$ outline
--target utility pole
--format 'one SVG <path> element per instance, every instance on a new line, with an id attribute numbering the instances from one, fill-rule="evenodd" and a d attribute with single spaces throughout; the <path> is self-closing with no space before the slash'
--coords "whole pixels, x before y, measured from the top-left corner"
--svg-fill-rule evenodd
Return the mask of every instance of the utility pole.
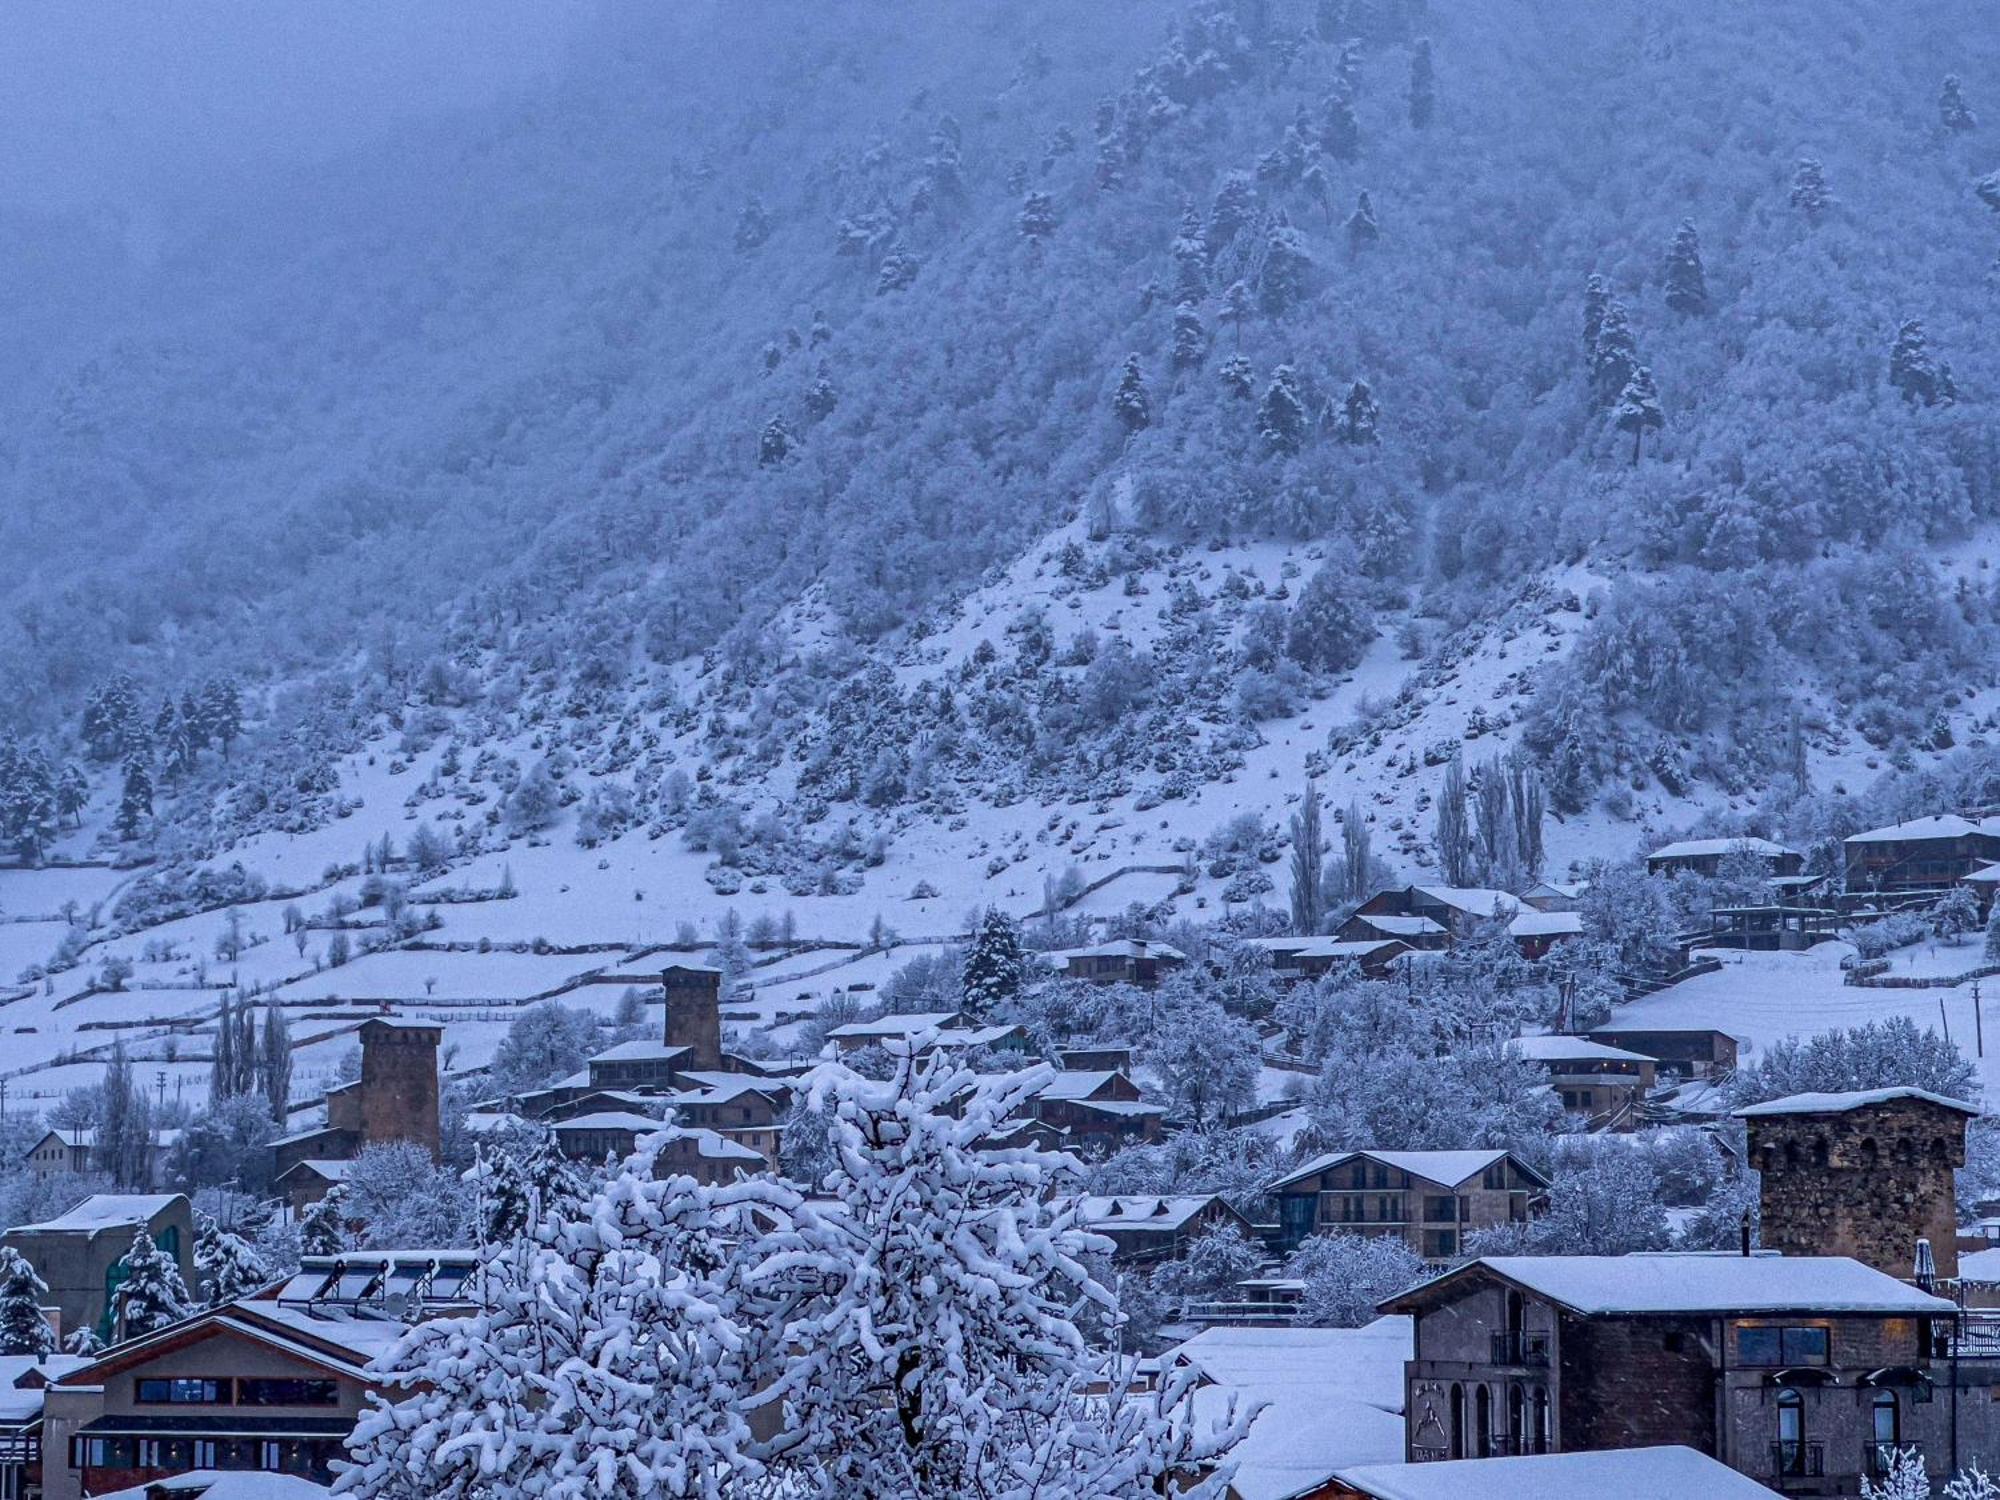
<path id="1" fill-rule="evenodd" d="M 1972 987 L 1972 994 L 1975 1018 L 1976 1055 L 1983 1059 L 1983 1017 L 1981 1007 L 1981 993 L 1979 981 L 1975 980 Z"/>

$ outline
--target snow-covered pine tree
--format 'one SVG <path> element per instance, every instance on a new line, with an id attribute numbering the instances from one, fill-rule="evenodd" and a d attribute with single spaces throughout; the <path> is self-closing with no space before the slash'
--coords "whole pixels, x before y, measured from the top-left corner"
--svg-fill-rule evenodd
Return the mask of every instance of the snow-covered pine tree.
<path id="1" fill-rule="evenodd" d="M 1244 324 L 1252 311 L 1254 304 L 1248 285 L 1240 280 L 1232 283 L 1224 294 L 1219 315 L 1222 320 L 1232 325 L 1235 347 L 1240 349 Z"/>
<path id="2" fill-rule="evenodd" d="M 1323 878 L 1327 847 L 1323 829 L 1321 801 L 1316 782 L 1309 781 L 1299 809 L 1291 819 L 1291 867 L 1290 912 L 1293 934 L 1304 936 L 1317 933 L 1326 907 Z"/>
<path id="3" fill-rule="evenodd" d="M 988 1016 L 1020 993 L 1026 981 L 1026 963 L 1016 922 L 999 908 L 988 908 L 967 952 L 961 973 L 961 990 L 966 1010 L 976 1016 Z"/>
<path id="4" fill-rule="evenodd" d="M 116 828 L 121 837 L 128 840 L 135 838 L 153 812 L 153 784 L 151 774 L 142 757 L 134 753 L 124 763 L 121 798 L 115 821 Z"/>
<path id="5" fill-rule="evenodd" d="M 31 1355 L 39 1358 L 55 1351 L 57 1340 L 43 1309 L 48 1302 L 48 1288 L 29 1261 L 12 1247 L 0 1247 L 0 1355 Z"/>
<path id="6" fill-rule="evenodd" d="M 1032 190 L 1025 194 L 1017 219 L 1018 232 L 1029 244 L 1038 246 L 1052 236 L 1058 224 L 1052 197 L 1046 191 Z"/>
<path id="7" fill-rule="evenodd" d="M 1269 316 L 1280 316 L 1296 305 L 1303 293 L 1310 260 L 1303 238 L 1287 218 L 1280 214 L 1273 220 L 1266 238 L 1264 257 L 1258 273 L 1258 295 L 1260 308 Z"/>
<path id="8" fill-rule="evenodd" d="M 1288 363 L 1277 367 L 1259 405 L 1257 415 L 1259 432 L 1269 452 L 1282 455 L 1296 454 L 1303 444 L 1308 425 L 1305 407 L 1298 388 L 1296 374 Z"/>
<path id="9" fill-rule="evenodd" d="M 1351 252 L 1358 253 L 1375 244 L 1380 238 L 1381 231 L 1372 206 L 1372 201 L 1368 192 L 1364 190 L 1359 193 L 1356 206 L 1346 222 L 1345 226 Z"/>
<path id="10" fill-rule="evenodd" d="M 769 418 L 759 437 L 758 462 L 760 467 L 772 467 L 782 464 L 791 452 L 794 440 L 789 428 L 781 415 L 775 414 Z"/>
<path id="11" fill-rule="evenodd" d="M 1198 304 L 1208 293 L 1209 253 L 1199 212 L 1191 202 L 1184 204 L 1177 234 L 1170 249 L 1175 266 L 1175 302 Z"/>
<path id="12" fill-rule="evenodd" d="M 1367 382 L 1357 379 L 1351 385 L 1343 401 L 1336 428 L 1337 436 L 1341 442 L 1350 446 L 1368 446 L 1379 442 L 1379 407 Z"/>
<path id="13" fill-rule="evenodd" d="M 1942 82 L 1939 99 L 1940 121 L 1945 130 L 1966 131 L 1976 127 L 1977 117 L 1964 99 L 1961 80 L 1956 74 L 1947 74 Z"/>
<path id="14" fill-rule="evenodd" d="M 195 1309 L 177 1260 L 160 1247 L 142 1226 L 136 1233 L 130 1249 L 113 1270 L 119 1285 L 113 1295 L 115 1328 L 119 1341 L 140 1337 L 168 1326 L 190 1315 Z"/>
<path id="15" fill-rule="evenodd" d="M 1658 430 L 1664 426 L 1664 417 L 1650 368 L 1642 364 L 1636 367 L 1621 393 L 1614 411 L 1614 423 L 1620 430 L 1632 432 L 1633 444 L 1631 463 L 1635 466 L 1640 462 L 1643 437 L 1647 431 Z"/>
<path id="16" fill-rule="evenodd" d="M 1593 368 L 1598 338 L 1602 328 L 1605 312 L 1612 298 L 1607 281 L 1602 275 L 1594 273 L 1587 277 L 1583 300 L 1583 345 L 1586 374 Z"/>
<path id="17" fill-rule="evenodd" d="M 1253 216 L 1256 206 L 1256 191 L 1251 176 L 1241 172 L 1232 172 L 1226 176 L 1213 201 L 1205 230 L 1204 238 L 1211 261 L 1232 242 Z"/>
<path id="18" fill-rule="evenodd" d="M 280 1007 L 274 1003 L 265 1005 L 265 1016 L 257 1064 L 257 1086 L 270 1106 L 273 1119 L 282 1127 L 287 1118 L 290 1099 L 293 1067 L 289 1026 Z"/>
<path id="19" fill-rule="evenodd" d="M 217 1307 L 250 1295 L 272 1279 L 268 1268 L 249 1242 L 234 1232 L 219 1229 L 197 1239 L 195 1258 L 197 1279 L 208 1307 Z"/>
<path id="20" fill-rule="evenodd" d="M 1207 335 L 1197 306 L 1192 302 L 1182 302 L 1175 311 L 1172 340 L 1172 362 L 1176 370 L 1191 370 L 1199 367 L 1205 357 L 1207 346 Z"/>
<path id="21" fill-rule="evenodd" d="M 1254 394 L 1254 370 L 1247 356 L 1238 353 L 1227 357 L 1218 370 L 1218 376 L 1226 390 L 1239 399 L 1248 399 Z"/>
<path id="22" fill-rule="evenodd" d="M 1592 383 L 1593 405 L 1600 410 L 1609 410 L 1616 406 L 1639 365 L 1636 342 L 1623 301 L 1611 296 L 1605 304 L 1592 359 Z"/>
<path id="23" fill-rule="evenodd" d="M 86 1324 L 71 1331 L 62 1341 L 62 1351 L 67 1354 L 90 1359 L 104 1350 L 105 1345 L 92 1327 Z"/>
<path id="24" fill-rule="evenodd" d="M 1900 324 L 1891 348 L 1889 360 L 1889 380 L 1912 405 L 1949 404 L 1954 392 L 1929 351 L 1927 337 L 1921 320 L 1909 317 Z"/>
<path id="25" fill-rule="evenodd" d="M 1669 308 L 1685 314 L 1698 315 L 1707 312 L 1709 304 L 1698 232 L 1692 220 L 1683 218 L 1666 253 L 1663 270 L 1666 303 Z"/>
<path id="26" fill-rule="evenodd" d="M 500 1144 L 483 1142 L 477 1148 L 474 1167 L 478 1196 L 480 1243 L 489 1247 L 510 1245 L 530 1222 L 530 1192 L 524 1164 L 520 1157 Z"/>
<path id="27" fill-rule="evenodd" d="M 1116 1298 L 1087 1270 L 1084 1255 L 1103 1246 L 1048 1200 L 1068 1168 L 1060 1159 L 1033 1149 L 985 1150 L 980 1143 L 1053 1076 L 1047 1067 L 985 1078 L 905 1055 L 885 1083 L 837 1073 L 818 1085 L 832 1106 L 838 1160 L 827 1181 L 841 1214 L 812 1224 L 796 1252 L 776 1264 L 821 1278 L 826 1296 L 786 1332 L 797 1354 L 785 1376 L 789 1492 L 816 1500 L 951 1500 L 972 1495 L 1008 1500 L 1142 1500 L 1222 1459 L 1248 1421 L 1196 1432 L 1185 1409 L 1185 1381 L 1142 1396 L 1129 1390 L 1115 1350 L 1093 1351 L 1077 1326 L 1081 1317 L 1116 1327 Z M 1227 1462 L 1178 1495 L 1217 1497 L 1229 1478 Z"/>
<path id="28" fill-rule="evenodd" d="M 1335 160 L 1344 163 L 1354 163 L 1360 156 L 1360 131 L 1351 96 L 1345 89 L 1337 89 L 1328 95 L 1322 107 L 1321 145 L 1324 151 Z"/>
<path id="29" fill-rule="evenodd" d="M 1823 164 L 1818 158 L 1801 156 L 1796 163 L 1789 193 L 1790 205 L 1804 214 L 1809 221 L 1817 222 L 1824 214 L 1832 202 L 1825 180 Z"/>
<path id="30" fill-rule="evenodd" d="M 320 1256 L 337 1254 L 348 1246 L 348 1234 L 345 1220 L 346 1192 L 341 1185 L 335 1183 L 319 1201 L 309 1206 L 299 1217 L 300 1254 Z"/>
<path id="31" fill-rule="evenodd" d="M 1435 112 L 1435 83 L 1431 40 L 1427 38 L 1418 38 L 1414 44 L 1411 60 L 1411 73 L 1408 97 L 1409 117 L 1413 127 L 1423 129 L 1431 125 Z"/>
<path id="32" fill-rule="evenodd" d="M 1328 558 L 1302 589 L 1286 626 L 1285 655 L 1309 669 L 1332 672 L 1348 671 L 1358 662 L 1377 630 L 1355 584 L 1355 576 L 1342 558 Z"/>
<path id="33" fill-rule="evenodd" d="M 1148 426 L 1151 420 L 1150 402 L 1147 394 L 1139 355 L 1135 352 L 1127 356 L 1112 402 L 1113 411 L 1128 434 L 1134 434 Z"/>

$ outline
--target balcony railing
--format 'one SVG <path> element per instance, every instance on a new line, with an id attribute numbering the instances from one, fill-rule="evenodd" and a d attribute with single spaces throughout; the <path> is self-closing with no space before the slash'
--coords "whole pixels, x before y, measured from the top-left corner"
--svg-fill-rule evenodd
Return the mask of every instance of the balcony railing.
<path id="1" fill-rule="evenodd" d="M 1517 1331 L 1491 1333 L 1491 1363 L 1498 1365 L 1545 1367 L 1549 1362 L 1549 1340 L 1546 1334 Z"/>
<path id="2" fill-rule="evenodd" d="M 1861 1472 L 1870 1478 L 1878 1481 L 1888 1478 L 1894 1467 L 1898 1453 L 1907 1451 L 1916 1454 L 1921 1461 L 1922 1449 L 1920 1444 L 1870 1441 L 1863 1444 L 1861 1463 Z"/>
<path id="3" fill-rule="evenodd" d="M 1824 1444 L 1815 1441 L 1782 1440 L 1771 1443 L 1771 1472 L 1777 1479 L 1806 1478 L 1819 1478 L 1824 1476 Z"/>

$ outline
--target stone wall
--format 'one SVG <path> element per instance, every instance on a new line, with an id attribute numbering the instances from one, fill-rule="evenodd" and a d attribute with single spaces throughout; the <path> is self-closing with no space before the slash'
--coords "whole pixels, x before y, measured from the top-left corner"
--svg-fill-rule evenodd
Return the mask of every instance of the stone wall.
<path id="1" fill-rule="evenodd" d="M 441 1153 L 439 1106 L 438 1057 L 442 1028 L 368 1021 L 361 1026 L 362 1070 L 360 1093 L 361 1146 L 406 1140 L 421 1145 L 435 1157 Z"/>
<path id="2" fill-rule="evenodd" d="M 1704 1317 L 1587 1320 L 1563 1315 L 1558 1336 L 1556 1442 L 1563 1451 L 1680 1444 L 1710 1455 L 1715 1453 L 1715 1379 L 1709 1351 L 1711 1321 Z"/>
<path id="3" fill-rule="evenodd" d="M 1846 1255 L 1900 1279 L 1911 1275 L 1918 1236 L 1929 1238 L 1941 1278 L 1957 1276 L 1954 1170 L 1964 1163 L 1965 1114 L 1918 1099 L 1898 1099 L 1833 1113 L 1780 1115 L 1747 1119 L 1750 1161 L 1760 1174 L 1762 1245 L 1789 1255 Z"/>
<path id="4" fill-rule="evenodd" d="M 675 966 L 664 970 L 665 1012 L 665 1041 L 668 1046 L 687 1046 L 693 1051 L 686 1065 L 700 1072 L 721 1070 L 720 989 L 721 973 L 715 969 Z"/>

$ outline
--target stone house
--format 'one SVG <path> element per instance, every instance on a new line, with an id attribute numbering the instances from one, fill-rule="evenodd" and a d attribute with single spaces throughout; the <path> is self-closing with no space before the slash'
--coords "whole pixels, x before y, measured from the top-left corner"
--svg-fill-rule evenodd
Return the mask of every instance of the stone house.
<path id="1" fill-rule="evenodd" d="M 351 1160 L 364 1147 L 398 1141 L 418 1143 L 436 1157 L 441 1153 L 438 1058 L 443 1029 L 438 1023 L 383 1016 L 369 1018 L 357 1027 L 361 1050 L 361 1077 L 326 1091 L 324 1125 L 290 1134 L 272 1142 L 274 1176 L 282 1176 L 301 1161 Z"/>
<path id="2" fill-rule="evenodd" d="M 1415 1353 L 1407 1368 L 1407 1458 L 1410 1462 L 1682 1444 L 1786 1493 L 1855 1495 L 1863 1475 L 1879 1475 L 1898 1447 L 1918 1446 L 1935 1474 L 1984 1448 L 1995 1434 L 1990 1395 L 1982 1390 L 1977 1434 L 1958 1402 L 1933 1398 L 1937 1387 L 1951 1381 L 1942 1359 L 1957 1310 L 1952 1303 L 1842 1256 L 1645 1254 L 1625 1256 L 1488 1257 L 1469 1262 L 1382 1304 L 1416 1319 Z"/>
<path id="3" fill-rule="evenodd" d="M 1287 1254 L 1312 1234 L 1329 1232 L 1398 1236 L 1425 1260 L 1444 1261 L 1460 1255 L 1465 1236 L 1474 1230 L 1530 1221 L 1536 1205 L 1549 1188 L 1548 1179 L 1509 1152 L 1498 1150 L 1436 1151 L 1363 1151 L 1335 1152 L 1312 1160 L 1267 1187 L 1278 1203 L 1278 1248 Z"/>

